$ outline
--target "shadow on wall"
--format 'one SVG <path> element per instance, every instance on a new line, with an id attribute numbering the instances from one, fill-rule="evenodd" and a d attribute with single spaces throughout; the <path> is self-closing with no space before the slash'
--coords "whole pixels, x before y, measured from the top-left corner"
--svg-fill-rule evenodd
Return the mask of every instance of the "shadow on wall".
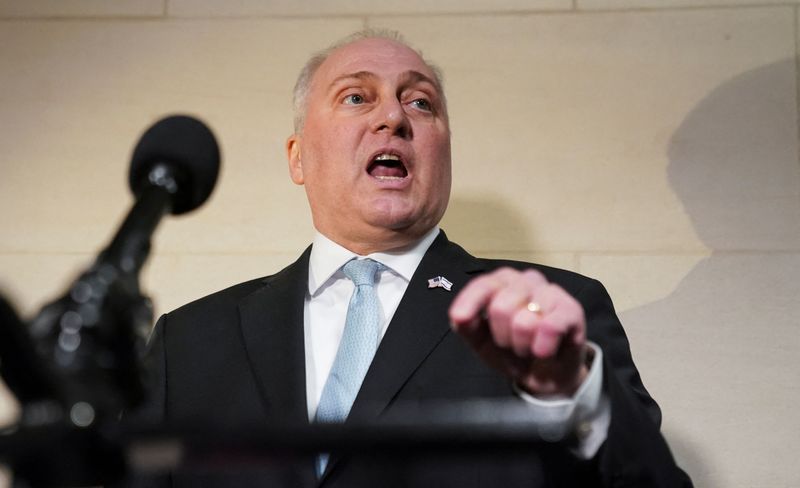
<path id="1" fill-rule="evenodd" d="M 469 197 L 454 195 L 451 199 L 441 226 L 447 234 L 449 239 L 460 244 L 472 253 L 478 255 L 501 251 L 528 253 L 537 248 L 530 234 L 528 221 L 511 205 L 506 204 L 501 198 L 477 197 L 473 195 Z"/>
<path id="2" fill-rule="evenodd" d="M 800 486 L 800 471 L 795 468 L 795 456 L 800 449 L 800 418 L 794 410 L 800 399 L 796 373 L 800 370 L 800 323 L 795 317 L 800 296 L 800 174 L 794 60 L 786 60 L 744 73 L 715 89 L 691 111 L 670 140 L 668 178 L 702 240 L 713 253 L 693 268 L 668 297 L 622 314 L 624 323 L 642 332 L 635 351 L 645 379 L 657 379 L 661 389 L 655 394 L 666 412 L 665 432 L 681 465 L 691 474 L 698 487 Z"/>

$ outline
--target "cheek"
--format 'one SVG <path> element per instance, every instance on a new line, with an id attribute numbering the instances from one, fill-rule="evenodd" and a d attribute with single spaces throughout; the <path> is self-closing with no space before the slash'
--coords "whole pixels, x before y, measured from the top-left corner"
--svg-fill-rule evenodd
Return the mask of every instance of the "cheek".
<path id="1" fill-rule="evenodd" d="M 358 146 L 357 139 L 352 132 L 347 130 L 338 129 L 327 132 L 315 140 L 309 147 L 310 162 L 315 163 L 317 172 L 332 174 L 343 175 L 353 171 L 358 164 L 356 151 Z"/>
<path id="2" fill-rule="evenodd" d="M 446 139 L 444 141 L 440 141 L 439 150 L 435 156 L 435 161 L 438 161 L 439 163 L 435 170 L 436 186 L 440 189 L 448 192 L 451 184 L 452 173 L 451 164 L 451 155 L 449 141 L 450 140 Z"/>

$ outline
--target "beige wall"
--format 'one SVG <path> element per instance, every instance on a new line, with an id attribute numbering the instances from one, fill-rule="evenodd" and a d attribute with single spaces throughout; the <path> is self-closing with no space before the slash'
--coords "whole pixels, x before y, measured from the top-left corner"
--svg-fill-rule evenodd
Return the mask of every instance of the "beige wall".
<path id="1" fill-rule="evenodd" d="M 798 160 L 798 2 L 763 0 L 501 0 L 378 2 L 371 1 L 51 0 L 0 0 L 0 209 L 0 289 L 27 315 L 52 298 L 103 244 L 132 201 L 124 182 L 131 150 L 143 128 L 166 113 L 198 114 L 216 131 L 224 153 L 224 171 L 210 203 L 192 215 L 165 221 L 155 240 L 155 253 L 143 278 L 159 313 L 237 281 L 278 271 L 309 242 L 312 231 L 303 191 L 288 180 L 282 145 L 291 128 L 290 90 L 305 55 L 364 25 L 397 28 L 444 69 L 451 108 L 455 167 L 453 199 L 442 227 L 477 254 L 532 259 L 596 276 L 607 284 L 624 319 L 644 381 L 665 410 L 665 432 L 678 458 L 701 487 L 800 487 L 800 472 L 793 463 L 800 446 L 800 417 L 794 410 L 800 399 L 800 327 L 795 317 L 800 289 L 800 164 Z M 0 417 L 9 422 L 16 408 L 6 392 L 0 400 Z"/>

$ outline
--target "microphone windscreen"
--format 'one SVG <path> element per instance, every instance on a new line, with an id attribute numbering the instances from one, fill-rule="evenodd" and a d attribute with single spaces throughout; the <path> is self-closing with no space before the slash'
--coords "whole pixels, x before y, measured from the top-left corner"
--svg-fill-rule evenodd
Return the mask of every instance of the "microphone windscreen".
<path id="1" fill-rule="evenodd" d="M 178 188 L 173 198 L 172 214 L 186 213 L 202 205 L 212 192 L 218 176 L 220 161 L 220 151 L 214 135 L 206 125 L 193 117 L 182 115 L 175 115 L 164 118 L 152 125 L 142 136 L 133 153 L 129 176 L 129 184 L 134 194 L 138 196 L 149 184 L 149 173 L 156 165 L 165 164 L 173 169 Z"/>

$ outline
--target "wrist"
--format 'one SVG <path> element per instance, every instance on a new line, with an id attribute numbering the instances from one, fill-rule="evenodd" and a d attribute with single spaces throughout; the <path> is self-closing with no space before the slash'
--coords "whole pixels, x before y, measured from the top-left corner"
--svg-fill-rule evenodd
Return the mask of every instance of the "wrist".
<path id="1" fill-rule="evenodd" d="M 576 353 L 578 357 L 578 367 L 567 375 L 562 375 L 554 371 L 550 371 L 546 379 L 542 379 L 535 370 L 529 374 L 515 380 L 515 388 L 543 400 L 551 400 L 572 398 L 587 379 L 595 357 L 595 350 L 591 347 L 584 345 L 583 349 Z M 549 365 L 547 369 L 558 367 L 557 365 Z"/>

